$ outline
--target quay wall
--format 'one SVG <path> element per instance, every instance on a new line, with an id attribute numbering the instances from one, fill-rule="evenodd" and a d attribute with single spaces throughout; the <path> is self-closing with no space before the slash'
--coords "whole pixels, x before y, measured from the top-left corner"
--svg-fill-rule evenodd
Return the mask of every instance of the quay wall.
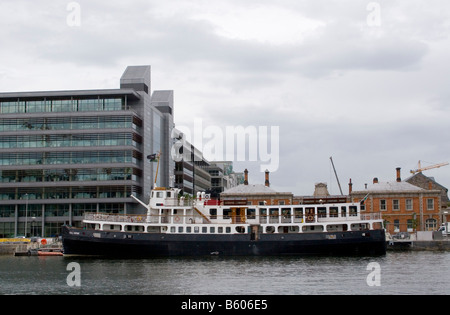
<path id="1" fill-rule="evenodd" d="M 416 241 L 412 243 L 411 250 L 418 251 L 446 251 L 450 250 L 450 242 L 445 240 L 446 241 L 442 241 L 436 240 L 434 241 Z"/>
<path id="2" fill-rule="evenodd" d="M 17 251 L 27 251 L 29 245 L 27 244 L 0 244 L 0 255 L 15 255 L 13 254 Z"/>
<path id="3" fill-rule="evenodd" d="M 399 250 L 422 251 L 450 251 L 450 237 L 442 235 L 442 232 L 430 231 L 428 232 L 417 232 L 404 239 L 393 239 L 392 237 L 388 237 L 388 243 L 387 250 Z"/>
<path id="4" fill-rule="evenodd" d="M 15 252 L 26 252 L 31 249 L 35 249 L 41 247 L 60 245 L 57 238 L 51 238 L 45 239 L 45 245 L 40 242 L 44 239 L 39 238 L 32 241 L 29 239 L 0 239 L 0 255 L 14 255 Z"/>
<path id="5" fill-rule="evenodd" d="M 389 242 L 387 248 L 389 250 L 393 250 L 393 251 L 397 250 L 420 251 L 450 251 L 450 241 L 434 241 L 415 241 Z"/>

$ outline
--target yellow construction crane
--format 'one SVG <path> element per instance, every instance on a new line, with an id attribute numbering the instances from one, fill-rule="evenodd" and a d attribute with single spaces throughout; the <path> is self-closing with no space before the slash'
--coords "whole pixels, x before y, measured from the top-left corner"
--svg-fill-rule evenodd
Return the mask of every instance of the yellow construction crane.
<path id="1" fill-rule="evenodd" d="M 411 173 L 414 174 L 424 171 L 432 169 L 438 168 L 449 165 L 449 163 L 447 162 L 433 165 L 425 167 L 422 167 L 421 162 L 420 160 L 418 163 L 418 169 L 414 170 L 411 170 Z"/>

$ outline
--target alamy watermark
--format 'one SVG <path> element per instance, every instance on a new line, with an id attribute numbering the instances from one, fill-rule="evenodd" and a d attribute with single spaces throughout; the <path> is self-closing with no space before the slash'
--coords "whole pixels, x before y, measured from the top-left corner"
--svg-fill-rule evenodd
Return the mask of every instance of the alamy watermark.
<path id="1" fill-rule="evenodd" d="M 81 267 L 79 263 L 71 262 L 73 263 L 69 263 L 66 269 L 66 270 L 70 272 L 66 279 L 66 282 L 69 287 L 81 287 Z"/>
<path id="2" fill-rule="evenodd" d="M 68 3 L 66 8 L 69 13 L 66 18 L 66 22 L 69 27 L 80 27 L 81 25 L 81 5 L 77 2 L 71 2 L 69 3 Z"/>
<path id="3" fill-rule="evenodd" d="M 382 22 L 381 19 L 381 5 L 377 2 L 369 2 L 366 8 L 370 13 L 368 15 L 366 20 L 369 27 L 380 27 Z"/>
<path id="4" fill-rule="evenodd" d="M 227 126 L 223 128 L 216 126 L 204 126 L 202 119 L 196 118 L 194 121 L 194 127 L 192 131 L 189 127 L 181 126 L 177 126 L 172 133 L 172 139 L 174 139 L 174 143 L 171 150 L 171 155 L 174 161 L 179 162 L 183 160 L 188 161 L 201 161 L 204 155 L 209 161 L 260 162 L 261 173 L 267 170 L 274 172 L 278 170 L 280 159 L 280 126 Z"/>
<path id="5" fill-rule="evenodd" d="M 374 262 L 370 263 L 369 263 L 366 269 L 367 271 L 371 271 L 367 277 L 366 280 L 367 285 L 371 287 L 380 287 L 381 285 L 381 267 L 379 263 Z"/>

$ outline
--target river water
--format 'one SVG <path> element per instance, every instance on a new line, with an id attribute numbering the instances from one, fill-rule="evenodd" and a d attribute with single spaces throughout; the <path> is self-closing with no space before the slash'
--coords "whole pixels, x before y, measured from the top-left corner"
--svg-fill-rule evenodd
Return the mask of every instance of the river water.
<path id="1" fill-rule="evenodd" d="M 450 294 L 450 252 L 390 252 L 384 257 L 257 257 L 233 258 L 214 257 L 198 258 L 174 258 L 129 260 L 62 257 L 22 257 L 0 256 L 0 294 L 26 294 L 53 295 L 70 294 L 93 295 L 97 294 L 116 295 L 297 295 L 323 294 L 340 295 L 418 294 L 433 295 Z M 79 268 L 67 268 L 72 263 Z"/>

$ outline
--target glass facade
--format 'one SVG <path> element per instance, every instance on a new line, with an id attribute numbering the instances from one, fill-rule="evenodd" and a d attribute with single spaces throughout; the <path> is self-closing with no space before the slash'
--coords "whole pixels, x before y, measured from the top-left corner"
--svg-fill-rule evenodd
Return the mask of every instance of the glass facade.
<path id="1" fill-rule="evenodd" d="M 121 181 L 128 180 L 139 181 L 142 171 L 137 169 L 129 168 L 110 168 L 76 169 L 69 168 L 65 169 L 54 169 L 46 170 L 42 169 L 34 170 L 0 170 L 0 183 L 24 183 L 59 182 L 82 181 Z"/>
<path id="2" fill-rule="evenodd" d="M 72 147 L 85 147 L 108 146 L 132 146 L 140 150 L 142 139 L 137 135 L 133 133 L 109 133 L 107 134 L 78 134 L 74 135 L 70 134 L 50 135 L 16 136 L 0 136 L 0 149 L 32 148 Z"/>
<path id="3" fill-rule="evenodd" d="M 126 150 L 122 151 L 93 151 L 59 152 L 27 153 L 0 153 L 0 165 L 7 166 L 44 165 L 87 164 L 101 164 L 130 163 L 137 165 L 140 165 L 142 160 L 142 153 L 135 150 Z"/>
<path id="4" fill-rule="evenodd" d="M 149 163 L 145 157 L 158 152 L 162 153 L 157 186 L 167 185 L 170 161 L 170 131 L 173 126 L 173 91 L 156 91 L 150 96 L 150 66 L 132 66 L 127 68 L 120 80 L 120 89 L 105 90 L 0 93 L 0 237 L 25 236 L 51 237 L 60 234 L 62 225 L 82 226 L 82 221 L 86 212 L 141 214 L 147 211 L 133 199 L 131 194 L 146 202 L 156 173 L 156 163 Z"/>
<path id="5" fill-rule="evenodd" d="M 88 117 L 62 117 L 40 118 L 30 118 L 26 119 L 22 118 L 8 119 L 0 119 L 0 132 L 29 131 L 69 130 L 78 130 L 101 129 L 126 129 L 126 128 L 138 130 L 142 127 L 142 122 L 138 117 L 127 115 L 125 116 Z"/>
<path id="6" fill-rule="evenodd" d="M 17 235 L 50 237 L 60 234 L 62 224 L 80 225 L 81 221 L 74 221 L 74 218 L 82 219 L 85 212 L 102 212 L 125 213 L 131 193 L 137 196 L 142 195 L 142 146 L 143 142 L 142 131 L 143 122 L 135 112 L 129 110 L 127 97 L 92 97 L 84 99 L 74 95 L 65 99 L 48 98 L 34 99 L 0 100 L 0 180 L 0 200 L 3 204 L 0 208 L 0 237 L 9 237 Z M 74 115 L 75 112 L 84 114 Z M 57 117 L 54 113 L 61 113 Z"/>
<path id="7" fill-rule="evenodd" d="M 88 99 L 76 99 L 72 98 L 64 99 L 52 99 L 30 100 L 16 100 L 0 101 L 0 114 L 40 113 L 69 112 L 84 112 L 109 111 L 126 110 L 126 100 L 124 97 L 118 98 L 101 98 Z"/>

